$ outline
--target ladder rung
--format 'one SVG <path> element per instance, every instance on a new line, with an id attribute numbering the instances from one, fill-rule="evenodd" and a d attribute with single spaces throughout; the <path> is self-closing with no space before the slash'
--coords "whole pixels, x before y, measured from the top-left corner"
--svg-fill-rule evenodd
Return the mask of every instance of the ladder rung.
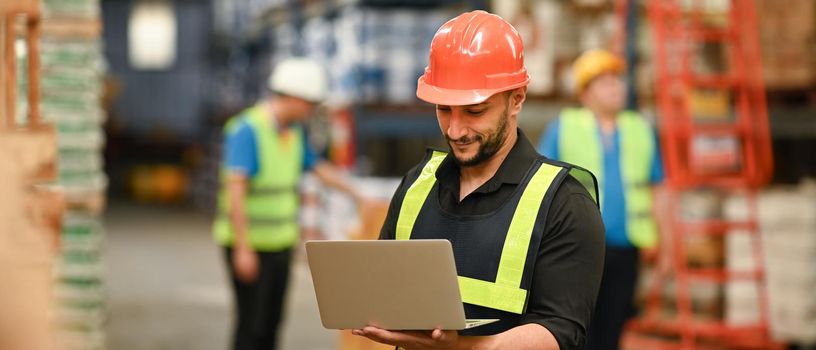
<path id="1" fill-rule="evenodd" d="M 733 188 L 745 188 L 751 186 L 751 182 L 747 179 L 745 175 L 740 174 L 728 173 L 729 174 L 717 175 L 710 174 L 702 175 L 693 175 L 691 179 L 681 184 L 680 185 L 679 189 L 689 188 L 710 187 Z"/>
<path id="2" fill-rule="evenodd" d="M 700 134 L 712 135 L 717 136 L 737 136 L 742 135 L 743 131 L 742 127 L 734 124 L 713 123 L 707 124 L 701 123 L 697 123 L 692 126 L 691 130 L 693 135 Z"/>
<path id="3" fill-rule="evenodd" d="M 693 38 L 699 40 L 711 42 L 718 41 L 725 41 L 729 40 L 733 38 L 732 32 L 726 29 L 697 28 L 692 28 L 688 30 Z"/>
<path id="4" fill-rule="evenodd" d="M 690 279 L 701 281 L 705 281 L 717 283 L 726 283 L 733 280 L 756 280 L 760 281 L 765 272 L 761 269 L 756 269 L 749 271 L 730 271 L 725 269 L 713 268 L 705 268 L 701 269 L 688 269 L 687 274 Z"/>
<path id="5" fill-rule="evenodd" d="M 708 220 L 704 222 L 683 222 L 679 224 L 684 227 L 684 233 L 690 233 L 692 234 L 697 233 L 711 235 L 721 235 L 728 234 L 730 230 L 742 230 L 752 232 L 756 231 L 758 228 L 758 224 L 754 221 L 739 221 L 717 220 Z"/>
<path id="6" fill-rule="evenodd" d="M 692 85 L 698 87 L 714 89 L 730 89 L 737 85 L 736 79 L 727 75 L 719 74 L 717 75 L 692 75 L 691 79 Z"/>

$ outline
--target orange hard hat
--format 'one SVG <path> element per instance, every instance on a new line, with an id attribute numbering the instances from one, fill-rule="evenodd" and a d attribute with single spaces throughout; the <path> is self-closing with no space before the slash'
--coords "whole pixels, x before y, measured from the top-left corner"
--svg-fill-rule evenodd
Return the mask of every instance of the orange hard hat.
<path id="1" fill-rule="evenodd" d="M 527 85 L 530 79 L 524 64 L 522 39 L 516 30 L 499 16 L 482 11 L 472 11 L 460 15 L 446 22 L 436 33 L 431 43 L 428 66 L 418 81 L 417 97 L 429 103 L 452 106 L 478 104 L 495 94 Z"/>
<path id="2" fill-rule="evenodd" d="M 580 94 L 589 84 L 592 80 L 605 73 L 619 74 L 625 71 L 626 67 L 626 63 L 618 56 L 608 51 L 600 49 L 592 49 L 581 54 L 576 60 L 573 65 L 573 76 L 576 89 L 576 93 Z"/>

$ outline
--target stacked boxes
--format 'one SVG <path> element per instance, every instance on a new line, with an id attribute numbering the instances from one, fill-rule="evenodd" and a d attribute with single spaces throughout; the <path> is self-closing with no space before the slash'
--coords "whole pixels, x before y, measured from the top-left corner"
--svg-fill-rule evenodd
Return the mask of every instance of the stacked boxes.
<path id="1" fill-rule="evenodd" d="M 393 9 L 359 6 L 349 6 L 338 11 L 338 16 L 330 20 L 322 17 L 312 17 L 306 22 L 302 32 L 305 54 L 326 64 L 330 73 L 332 84 L 331 99 L 338 103 L 391 104 L 410 104 L 416 102 L 415 92 L 417 80 L 427 65 L 427 51 L 434 33 L 444 22 L 455 14 L 446 9 L 408 8 Z M 293 43 L 284 40 L 277 43 L 274 51 L 278 59 L 292 54 Z M 276 37 L 286 37 L 288 23 L 277 27 Z"/>
<path id="2" fill-rule="evenodd" d="M 816 2 L 809 0 L 790 0 L 786 2 L 786 6 L 779 6 L 778 1 L 760 0 L 757 4 L 759 34 L 765 83 L 768 88 L 773 90 L 811 88 L 816 80 L 816 71 L 813 58 L 816 50 Z"/>
<path id="3" fill-rule="evenodd" d="M 99 28 L 100 0 L 45 0 L 43 4 L 44 28 L 41 46 L 41 106 L 43 117 L 57 127 L 59 155 L 58 164 L 60 186 L 64 189 L 68 208 L 63 221 L 60 255 L 57 259 L 55 273 L 56 320 L 59 330 L 59 339 L 64 349 L 105 349 L 104 324 L 106 318 L 104 284 L 105 272 L 102 253 L 104 236 L 100 215 L 103 208 L 107 182 L 103 161 L 104 133 L 102 129 L 104 114 L 100 104 L 103 87 L 104 64 L 99 30 L 87 30 L 87 28 Z"/>
<path id="4" fill-rule="evenodd" d="M 766 275 L 765 283 L 768 297 L 770 331 L 775 341 L 810 346 L 816 345 L 816 283 L 816 183 L 806 183 L 794 188 L 771 188 L 756 194 L 759 226 L 759 243 L 752 240 L 757 236 L 747 232 L 731 231 L 723 236 L 708 236 L 687 232 L 685 239 L 688 265 L 697 268 L 719 268 L 723 266 L 731 273 L 743 273 L 753 271 L 759 262 L 754 257 L 760 255 Z M 736 278 L 725 284 L 724 289 L 713 283 L 692 283 L 691 296 L 696 318 L 719 319 L 722 312 L 727 325 L 737 327 L 757 325 L 760 319 L 760 287 L 756 281 Z M 697 191 L 685 193 L 679 202 L 683 221 L 694 221 L 721 218 L 730 221 L 745 221 L 749 216 L 750 197 L 740 192 Z M 674 300 L 674 285 L 670 281 L 663 286 L 664 299 Z M 642 278 L 641 289 L 651 286 L 652 275 L 648 274 Z"/>
<path id="5" fill-rule="evenodd" d="M 771 328 L 775 338 L 793 343 L 816 345 L 816 296 L 813 292 L 816 288 L 816 211 L 816 187 L 812 183 L 802 185 L 793 190 L 768 193 L 762 196 L 760 203 L 760 222 L 764 233 L 766 264 L 768 276 L 768 291 L 770 302 Z"/>
<path id="6" fill-rule="evenodd" d="M 816 345 L 816 296 L 813 292 L 816 287 L 816 206 L 816 185 L 804 183 L 796 188 L 767 190 L 759 196 L 759 213 L 764 262 L 767 278 L 771 330 L 775 340 L 805 345 Z M 727 319 L 733 324 L 743 324 L 755 322 L 759 314 L 756 285 L 745 282 L 732 282 L 728 287 Z M 756 264 L 752 254 L 750 241 L 746 235 L 728 235 L 728 269 L 739 271 L 750 269 Z M 746 211 L 739 198 L 731 198 L 725 207 L 729 217 L 741 217 Z"/>
<path id="7" fill-rule="evenodd" d="M 368 222 L 365 218 L 380 211 L 382 206 L 386 211 L 392 195 L 399 185 L 401 179 L 395 178 L 361 177 L 353 179 L 352 183 L 369 202 L 375 205 L 368 209 L 372 213 L 363 213 L 359 211 L 352 199 L 345 194 L 324 186 L 312 175 L 307 175 L 301 183 L 301 190 L 305 195 L 320 198 L 309 208 L 302 208 L 301 215 L 301 226 L 318 229 L 326 239 L 340 240 L 347 239 L 376 239 L 383 222 Z"/>

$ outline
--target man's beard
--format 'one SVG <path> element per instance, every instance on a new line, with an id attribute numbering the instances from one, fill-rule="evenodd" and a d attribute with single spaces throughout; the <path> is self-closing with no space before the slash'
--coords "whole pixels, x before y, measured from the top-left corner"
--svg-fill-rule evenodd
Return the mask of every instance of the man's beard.
<path id="1" fill-rule="evenodd" d="M 491 132 L 487 133 L 487 137 L 477 134 L 472 138 L 465 136 L 457 140 L 453 140 L 446 134 L 445 136 L 451 149 L 454 154 L 453 160 L 461 167 L 472 167 L 480 164 L 494 156 L 504 144 L 507 138 L 506 132 L 507 128 L 508 109 L 505 109 L 500 118 L 498 127 Z M 462 160 L 457 157 L 451 145 L 452 141 L 466 142 L 464 143 L 475 142 L 479 142 L 479 147 L 476 154 L 469 159 Z"/>

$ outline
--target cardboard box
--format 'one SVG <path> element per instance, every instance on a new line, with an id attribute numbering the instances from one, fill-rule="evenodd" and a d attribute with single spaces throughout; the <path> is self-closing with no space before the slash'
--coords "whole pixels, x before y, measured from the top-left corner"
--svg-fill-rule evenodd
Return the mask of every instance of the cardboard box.
<path id="1" fill-rule="evenodd" d="M 812 86 L 816 77 L 816 66 L 813 58 L 816 51 L 816 9 L 816 2 L 809 0 L 785 0 L 784 6 L 780 6 L 780 2 L 771 0 L 757 0 L 757 9 L 761 51 L 762 51 L 763 72 L 767 89 L 791 89 L 806 88 Z"/>

